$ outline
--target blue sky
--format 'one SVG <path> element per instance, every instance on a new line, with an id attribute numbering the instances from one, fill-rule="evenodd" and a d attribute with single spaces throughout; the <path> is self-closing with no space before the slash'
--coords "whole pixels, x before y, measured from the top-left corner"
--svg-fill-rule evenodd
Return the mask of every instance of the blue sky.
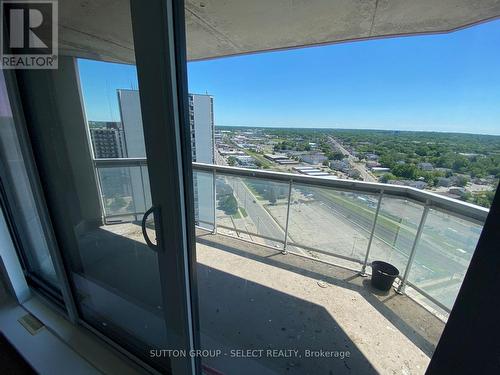
<path id="1" fill-rule="evenodd" d="M 494 21 L 449 34 L 383 39 L 217 59 L 188 64 L 189 91 L 195 93 L 208 93 L 214 96 L 215 125 L 293 127 L 420 130 L 496 134 L 500 135 L 500 21 Z M 88 120 L 119 120 L 116 88 L 138 88 L 134 66 L 80 60 L 79 65 Z"/>

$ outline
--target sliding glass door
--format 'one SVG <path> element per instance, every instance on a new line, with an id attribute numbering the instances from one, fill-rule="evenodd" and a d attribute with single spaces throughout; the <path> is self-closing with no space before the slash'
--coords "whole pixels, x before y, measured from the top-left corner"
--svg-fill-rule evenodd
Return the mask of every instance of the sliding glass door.
<path id="1" fill-rule="evenodd" d="M 195 314 L 191 297 L 190 262 L 193 243 L 193 213 L 190 141 L 184 127 L 187 98 L 183 46 L 179 41 L 177 28 L 183 24 L 183 9 L 177 2 L 154 1 L 144 10 L 139 1 L 133 2 L 131 11 L 136 65 L 121 66 L 129 76 L 120 81 L 113 72 L 103 75 L 88 61 L 78 61 L 73 57 L 59 56 L 59 70 L 18 71 L 17 79 L 28 130 L 40 175 L 53 227 L 65 264 L 66 272 L 81 322 L 156 369 L 181 374 L 193 373 L 196 366 L 194 359 L 187 356 L 168 357 L 166 350 L 193 350 L 196 340 L 193 325 Z"/>

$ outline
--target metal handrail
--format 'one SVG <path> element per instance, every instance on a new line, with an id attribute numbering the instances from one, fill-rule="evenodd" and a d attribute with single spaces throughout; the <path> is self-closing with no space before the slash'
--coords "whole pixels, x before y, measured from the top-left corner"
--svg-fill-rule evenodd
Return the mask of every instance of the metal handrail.
<path id="1" fill-rule="evenodd" d="M 482 207 L 427 191 L 421 190 L 411 187 L 397 185 L 322 177 L 316 176 L 310 176 L 290 173 L 265 170 L 259 170 L 236 167 L 215 165 L 214 164 L 196 163 L 192 163 L 194 171 L 203 171 L 228 175 L 234 175 L 240 177 L 248 177 L 261 178 L 273 181 L 290 183 L 291 182 L 313 186 L 334 188 L 338 190 L 368 194 L 379 194 L 383 190 L 385 196 L 393 196 L 401 198 L 405 198 L 425 205 L 428 200 L 430 208 L 448 212 L 467 219 L 476 221 L 483 225 L 489 212 L 487 208 Z M 147 158 L 110 158 L 108 159 L 94 159 L 95 168 L 147 166 Z"/>
<path id="2" fill-rule="evenodd" d="M 298 247 L 315 251 L 323 252 L 323 251 L 295 243 L 288 237 L 288 227 L 292 186 L 295 184 L 334 189 L 338 191 L 354 192 L 372 196 L 377 199 L 377 207 L 371 228 L 367 230 L 370 234 L 365 256 L 363 261 L 345 256 L 338 256 L 344 259 L 353 261 L 362 265 L 360 275 L 366 275 L 370 250 L 375 233 L 381 202 L 387 197 L 394 197 L 415 202 L 424 207 L 422 214 L 405 269 L 397 292 L 404 293 L 405 286 L 409 285 L 445 311 L 450 312 L 448 308 L 431 296 L 412 284 L 408 279 L 413 263 L 418 245 L 426 220 L 428 211 L 432 209 L 451 214 L 477 224 L 483 225 L 489 212 L 486 208 L 411 187 L 396 185 L 322 177 L 264 170 L 259 170 L 227 166 L 199 163 L 193 163 L 193 171 L 211 173 L 213 180 L 213 190 L 214 208 L 216 202 L 215 183 L 217 176 L 228 176 L 263 179 L 269 181 L 286 183 L 288 187 L 287 212 L 283 239 L 272 239 L 260 234 L 247 232 L 243 229 L 238 231 L 283 243 L 281 250 L 284 254 L 289 253 L 307 257 L 307 255 L 298 254 L 293 251 L 289 251 L 288 246 Z M 94 168 L 131 167 L 140 167 L 147 166 L 147 158 L 112 158 L 108 159 L 94 159 Z M 214 209 L 214 222 L 213 233 L 217 232 L 217 222 Z M 335 258 L 339 254 L 327 253 Z M 222 228 L 227 228 L 223 225 L 218 225 Z"/>
<path id="3" fill-rule="evenodd" d="M 266 179 L 279 182 L 287 182 L 291 181 L 295 183 L 303 184 L 321 187 L 327 187 L 334 188 L 338 190 L 368 194 L 378 194 L 383 190 L 385 196 L 395 196 L 401 198 L 405 198 L 423 204 L 429 201 L 430 207 L 447 211 L 463 217 L 469 220 L 475 220 L 482 224 L 484 223 L 489 212 L 487 208 L 482 207 L 466 202 L 447 197 L 431 192 L 417 189 L 412 187 L 380 183 L 340 179 L 335 179 L 327 177 L 311 176 L 282 172 L 249 169 L 243 168 L 200 163 L 193 163 L 193 169 L 197 171 L 214 171 L 223 174 L 235 175 L 239 177 L 253 177 Z"/>

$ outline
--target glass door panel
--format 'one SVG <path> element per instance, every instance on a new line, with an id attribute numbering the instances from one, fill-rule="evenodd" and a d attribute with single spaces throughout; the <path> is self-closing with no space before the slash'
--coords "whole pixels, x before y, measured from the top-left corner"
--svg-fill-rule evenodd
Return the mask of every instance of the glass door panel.
<path id="1" fill-rule="evenodd" d="M 93 168 L 98 195 L 94 197 L 100 204 L 101 222 L 80 232 L 78 237 L 80 270 L 74 273 L 75 284 L 82 297 L 79 301 L 84 315 L 98 325 L 106 334 L 119 338 L 119 342 L 129 342 L 137 352 L 148 358 L 149 349 L 164 348 L 166 336 L 157 253 L 147 245 L 143 235 L 143 224 L 148 235 L 154 240 L 154 221 L 143 216 L 151 206 L 151 200 L 139 94 L 138 90 L 128 89 L 130 82 L 137 88 L 137 78 L 134 66 L 121 65 L 87 60 L 79 62 L 81 88 L 87 122 L 82 124 L 92 146 L 89 150 L 90 163 Z M 105 108 L 95 105 L 96 101 L 108 101 Z M 110 78 L 99 79 L 102 75 Z"/>
<path id="2" fill-rule="evenodd" d="M 166 327 L 157 251 L 146 244 L 144 233 L 148 234 L 154 246 L 155 238 L 154 220 L 143 216 L 151 204 L 144 139 L 142 135 L 141 108 L 138 90 L 127 90 L 126 96 L 121 96 L 116 91 L 130 86 L 130 82 L 136 82 L 135 66 L 131 66 L 84 61 L 80 64 L 81 75 L 75 58 L 60 57 L 58 70 L 53 72 L 27 72 L 21 76 L 22 87 L 28 92 L 45 92 L 47 95 L 24 95 L 24 104 L 29 114 L 27 122 L 45 189 L 56 233 L 66 262 L 78 310 L 83 321 L 148 363 L 162 370 L 170 370 L 168 358 L 151 358 L 149 350 L 163 348 L 166 344 Z M 125 70 L 126 82 L 117 80 L 121 70 Z M 58 114 L 53 118 L 47 108 Z M 105 103 L 104 110 L 96 102 Z"/>

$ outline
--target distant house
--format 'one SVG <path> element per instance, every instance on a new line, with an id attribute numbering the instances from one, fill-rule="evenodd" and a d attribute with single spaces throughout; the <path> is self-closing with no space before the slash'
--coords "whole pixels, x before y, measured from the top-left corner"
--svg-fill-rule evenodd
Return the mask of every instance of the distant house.
<path id="1" fill-rule="evenodd" d="M 413 187 L 419 189 L 424 189 L 429 185 L 424 181 L 404 180 L 389 180 L 388 183 L 396 185 Z"/>
<path id="2" fill-rule="evenodd" d="M 433 170 L 440 172 L 446 173 L 450 173 L 454 171 L 453 170 L 449 168 L 437 167 Z"/>
<path id="3" fill-rule="evenodd" d="M 379 159 L 379 156 L 375 154 L 371 153 L 369 153 L 365 155 L 366 160 L 370 160 L 375 161 Z"/>
<path id="4" fill-rule="evenodd" d="M 371 170 L 373 173 L 385 173 L 390 172 L 390 168 L 384 167 L 372 167 Z"/>
<path id="5" fill-rule="evenodd" d="M 419 163 L 418 166 L 421 170 L 428 171 L 430 171 L 434 169 L 433 165 L 431 163 L 425 162 L 421 162 L 423 163 Z"/>
<path id="6" fill-rule="evenodd" d="M 244 155 L 246 154 L 242 151 L 235 149 L 218 149 L 219 154 L 223 156 L 231 156 Z"/>
<path id="7" fill-rule="evenodd" d="M 330 168 L 336 170 L 344 172 L 348 172 L 350 170 L 350 166 L 348 160 L 346 159 L 342 160 L 332 160 L 330 163 Z"/>
<path id="8" fill-rule="evenodd" d="M 366 167 L 369 168 L 380 167 L 380 163 L 377 161 L 376 161 L 371 160 L 366 162 Z"/>
<path id="9" fill-rule="evenodd" d="M 286 165 L 291 165 L 298 164 L 298 161 L 290 159 L 289 159 L 287 155 L 279 154 L 265 154 L 264 157 L 270 160 L 279 164 Z"/>
<path id="10" fill-rule="evenodd" d="M 239 165 L 245 167 L 251 167 L 255 166 L 255 161 L 252 156 L 244 155 L 242 156 L 236 156 L 236 159 Z"/>
<path id="11" fill-rule="evenodd" d="M 446 187 L 448 187 L 452 185 L 452 180 L 450 178 L 440 177 L 439 177 L 437 181 L 437 186 Z"/>
<path id="12" fill-rule="evenodd" d="M 464 197 L 466 194 L 466 189 L 462 187 L 452 187 L 447 191 L 451 194 L 456 195 L 460 197 Z"/>

